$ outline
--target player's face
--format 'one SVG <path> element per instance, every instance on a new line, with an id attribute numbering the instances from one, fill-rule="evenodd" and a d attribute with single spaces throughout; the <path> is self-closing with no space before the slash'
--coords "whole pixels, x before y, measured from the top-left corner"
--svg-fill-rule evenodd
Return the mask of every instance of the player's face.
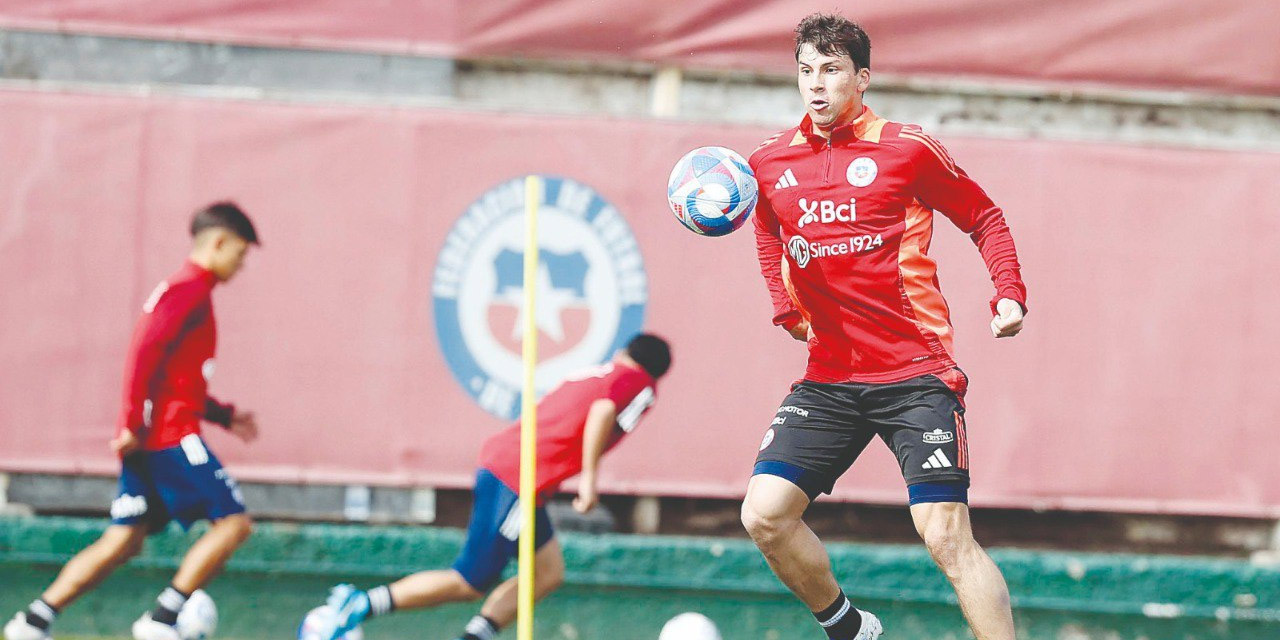
<path id="1" fill-rule="evenodd" d="M 806 105 L 807 112 L 815 126 L 822 131 L 828 131 L 833 127 L 851 122 L 859 116 L 863 110 L 862 97 L 869 83 L 869 69 L 855 69 L 855 65 L 847 54 L 836 56 L 821 53 L 812 44 L 804 44 L 798 56 L 798 87 Z"/>
<path id="2" fill-rule="evenodd" d="M 219 280 L 225 282 L 230 280 L 242 267 L 250 244 L 235 234 L 227 233 L 218 239 L 211 264 L 211 269 Z"/>

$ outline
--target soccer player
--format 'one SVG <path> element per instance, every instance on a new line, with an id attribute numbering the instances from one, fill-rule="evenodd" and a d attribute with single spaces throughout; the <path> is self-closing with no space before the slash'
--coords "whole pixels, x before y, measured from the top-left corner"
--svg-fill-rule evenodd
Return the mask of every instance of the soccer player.
<path id="1" fill-rule="evenodd" d="M 911 516 L 932 557 L 951 582 L 974 635 L 981 640 L 1014 640 L 1014 631 L 1007 587 L 999 570 L 972 537 L 968 510 L 969 462 L 963 404 L 967 380 L 953 359 L 950 314 L 939 288 L 935 263 L 927 254 L 937 210 L 973 239 L 995 284 L 991 329 L 996 338 L 1016 335 L 1022 327 L 1026 296 L 1015 247 L 1002 212 L 936 141 L 917 126 L 883 120 L 862 103 L 870 81 L 870 42 L 862 28 L 841 16 L 811 14 L 794 31 L 798 86 L 808 110 L 799 126 L 768 138 L 749 159 L 761 186 L 755 226 L 759 263 L 774 305 L 773 322 L 809 346 L 807 371 L 782 403 L 764 437 L 742 508 L 742 522 L 776 574 L 810 609 L 829 637 L 836 640 L 875 640 L 883 630 L 876 616 L 853 607 L 833 576 L 824 546 L 801 518 L 809 503 L 832 487 L 876 435 L 895 453 L 908 489 Z"/>
<path id="2" fill-rule="evenodd" d="M 259 239 L 249 218 L 234 203 L 216 203 L 196 213 L 191 224 L 193 247 L 186 263 L 151 293 L 136 327 L 126 363 L 123 407 L 111 447 L 122 459 L 119 492 L 110 509 L 112 522 L 101 538 L 71 559 L 41 596 L 4 626 L 6 640 L 49 640 L 49 628 L 61 610 L 94 587 L 140 550 L 147 535 L 163 530 L 171 518 L 185 527 L 200 519 L 209 519 L 213 526 L 189 549 L 171 583 L 157 598 L 155 609 L 139 617 L 131 629 L 136 640 L 177 640 L 176 617 L 188 597 L 212 578 L 252 530 L 236 481 L 229 476 L 201 439 L 201 420 L 218 424 L 248 443 L 256 438 L 258 430 L 254 415 L 218 401 L 207 394 L 208 379 L 213 375 L 216 332 L 211 296 L 214 285 L 229 280 L 241 269 L 248 247 Z"/>
<path id="3" fill-rule="evenodd" d="M 639 334 L 609 363 L 571 376 L 538 403 L 535 557 L 535 598 L 541 599 L 559 587 L 565 577 L 563 556 L 544 505 L 563 480 L 580 473 L 573 508 L 584 514 L 598 503 L 597 480 L 600 458 L 634 429 L 656 400 L 656 383 L 668 370 L 672 360 L 667 342 L 653 334 Z M 492 589 L 478 614 L 471 619 L 460 636 L 461 640 L 494 640 L 499 630 L 513 621 L 517 613 L 517 577 L 499 583 L 504 568 L 515 555 L 522 526 L 519 501 L 520 422 L 490 437 L 482 446 L 466 540 L 458 558 L 449 569 L 417 572 L 390 584 L 363 591 L 344 583 L 333 588 L 327 603 L 335 613 L 320 630 L 320 640 L 334 640 L 370 617 L 396 610 L 430 607 L 450 602 L 476 600 Z"/>

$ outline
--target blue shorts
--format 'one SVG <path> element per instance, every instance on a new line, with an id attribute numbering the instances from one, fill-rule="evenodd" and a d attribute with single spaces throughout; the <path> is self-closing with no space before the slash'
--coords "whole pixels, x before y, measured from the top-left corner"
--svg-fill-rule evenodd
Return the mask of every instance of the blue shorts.
<path id="1" fill-rule="evenodd" d="M 517 555 L 519 534 L 522 525 L 518 495 L 488 470 L 480 469 L 477 473 L 473 496 L 473 505 L 464 547 L 452 567 L 477 591 L 484 592 L 495 586 L 507 564 Z M 545 507 L 540 506 L 536 508 L 535 535 L 535 547 L 540 548 L 552 539 L 554 532 Z"/>
<path id="2" fill-rule="evenodd" d="M 192 434 L 183 438 L 179 446 L 157 451 L 140 451 L 125 457 L 119 483 L 118 495 L 111 505 L 112 524 L 127 525 L 146 524 L 151 533 L 163 530 L 170 520 L 177 520 L 184 529 L 200 519 L 216 520 L 227 516 L 245 512 L 243 498 L 236 482 L 225 470 L 215 456 L 207 449 L 199 435 Z"/>

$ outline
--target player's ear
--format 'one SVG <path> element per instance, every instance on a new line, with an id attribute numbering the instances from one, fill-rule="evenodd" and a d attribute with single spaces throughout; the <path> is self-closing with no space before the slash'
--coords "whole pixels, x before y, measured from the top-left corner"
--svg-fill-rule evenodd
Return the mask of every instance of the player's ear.
<path id="1" fill-rule="evenodd" d="M 869 88 L 870 78 L 870 69 L 865 67 L 858 70 L 857 75 L 858 76 L 857 83 L 857 89 L 859 93 L 864 93 Z"/>

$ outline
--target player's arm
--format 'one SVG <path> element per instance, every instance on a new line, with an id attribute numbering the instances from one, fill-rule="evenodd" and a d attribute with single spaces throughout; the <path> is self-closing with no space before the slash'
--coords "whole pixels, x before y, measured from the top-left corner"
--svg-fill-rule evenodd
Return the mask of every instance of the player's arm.
<path id="1" fill-rule="evenodd" d="M 573 502 L 573 506 L 579 513 L 585 513 L 591 510 L 598 501 L 597 485 L 599 462 L 611 439 L 616 426 L 617 406 L 613 399 L 606 398 L 596 399 L 590 406 L 584 429 L 584 437 L 582 457 L 582 469 L 579 479 L 578 495 Z"/>
<path id="2" fill-rule="evenodd" d="M 1020 274 L 1020 266 L 1013 238 L 1002 211 L 976 182 L 957 166 L 943 147 L 937 141 L 918 131 L 903 130 L 902 136 L 919 145 L 912 157 L 917 171 L 916 194 L 925 205 L 943 213 L 960 229 L 969 235 L 981 254 L 996 290 L 990 304 L 993 315 L 992 330 L 995 337 L 1011 337 L 1021 330 L 1023 317 L 1026 312 L 1026 289 Z"/>
<path id="3" fill-rule="evenodd" d="M 254 414 L 250 412 L 237 410 L 233 404 L 221 402 L 211 396 L 207 396 L 203 418 L 208 421 L 221 426 L 245 442 L 251 442 L 258 437 L 258 427 Z"/>
<path id="4" fill-rule="evenodd" d="M 809 325 L 795 305 L 787 289 L 784 272 L 784 262 L 783 247 L 776 215 L 767 199 L 762 194 L 757 203 L 754 218 L 754 227 L 757 246 L 757 255 L 762 275 L 766 282 L 774 309 L 773 324 L 782 327 L 798 340 L 808 341 Z"/>
<path id="5" fill-rule="evenodd" d="M 151 296 L 144 305 L 143 313 L 135 329 L 133 341 L 126 362 L 124 387 L 125 391 L 124 405 L 117 435 L 111 442 L 112 448 L 120 455 L 128 454 L 139 446 L 144 431 L 150 424 L 148 397 L 154 379 L 171 350 L 181 336 L 190 318 L 199 305 L 200 297 L 191 287 L 168 288 L 163 283 Z"/>

